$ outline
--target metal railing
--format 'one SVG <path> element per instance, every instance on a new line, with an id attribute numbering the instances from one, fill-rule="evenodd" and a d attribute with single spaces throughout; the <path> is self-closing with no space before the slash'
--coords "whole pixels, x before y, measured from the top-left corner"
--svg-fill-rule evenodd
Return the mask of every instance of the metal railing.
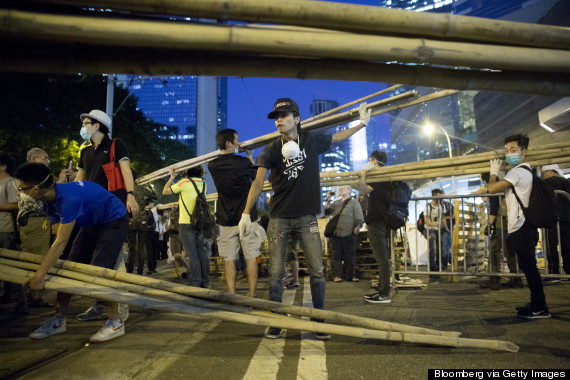
<path id="1" fill-rule="evenodd" d="M 438 225 L 428 229 L 428 223 L 424 223 L 428 234 L 424 237 L 415 226 L 391 232 L 390 242 L 392 261 L 395 267 L 392 276 L 404 274 L 414 274 L 448 276 L 480 276 L 521 277 L 525 276 L 519 269 L 516 257 L 511 257 L 510 268 L 506 268 L 506 254 L 507 221 L 502 205 L 504 194 L 450 195 L 412 198 L 415 221 L 420 213 L 418 206 L 426 201 L 426 205 L 435 200 L 437 205 L 446 204 L 448 208 L 447 215 L 443 215 L 442 207 L 435 206 L 438 215 L 434 218 Z M 562 264 L 563 263 L 560 234 L 560 222 L 556 226 L 558 246 L 557 252 L 558 260 L 558 268 L 554 268 L 550 274 L 548 247 L 546 242 L 547 230 L 540 229 L 540 245 L 537 244 L 537 252 L 542 251 L 544 259 L 544 273 L 540 273 L 543 278 L 570 278 L 570 274 L 563 271 Z M 490 202 L 483 202 L 480 198 L 489 198 L 498 196 L 500 204 L 496 218 L 494 231 L 491 230 Z M 400 237 L 398 244 L 403 245 L 404 257 L 400 259 L 396 254 L 396 244 L 395 237 Z M 555 192 L 570 199 L 570 194 L 560 191 Z M 427 239 L 427 251 L 419 248 Z M 498 245 L 496 241 L 492 251 L 491 246 L 492 239 L 499 239 Z M 447 250 L 452 261 L 448 265 L 443 261 L 448 259 Z M 437 241 L 431 244 L 431 256 L 430 253 L 430 242 L 433 238 Z M 403 264 L 405 269 L 400 269 L 399 263 Z M 410 244 L 411 239 L 415 239 L 414 244 Z M 422 260 L 425 252 L 427 260 Z M 426 222 L 428 217 L 424 211 Z M 444 240 L 450 239 L 451 243 Z M 446 229 L 444 222 L 448 224 Z"/>

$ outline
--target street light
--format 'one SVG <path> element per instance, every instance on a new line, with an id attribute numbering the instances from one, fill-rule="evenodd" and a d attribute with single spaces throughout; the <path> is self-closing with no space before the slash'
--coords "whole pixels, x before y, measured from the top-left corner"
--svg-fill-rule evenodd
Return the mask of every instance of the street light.
<path id="1" fill-rule="evenodd" d="M 452 149 L 449 136 L 445 129 L 442 127 L 438 125 L 438 126 L 445 135 L 447 140 L 448 147 L 449 157 L 452 158 Z M 424 130 L 427 135 L 431 135 L 433 132 L 435 128 L 433 125 L 428 123 L 429 124 L 424 125 Z M 455 176 L 452 176 L 452 190 L 455 194 L 456 189 L 455 184 Z"/>
<path id="2" fill-rule="evenodd" d="M 447 140 L 448 147 L 449 157 L 452 158 L 452 149 L 449 136 L 445 129 L 442 127 L 438 125 L 438 126 L 445 135 Z M 424 130 L 426 134 L 431 135 L 433 132 L 435 128 L 432 124 L 427 124 L 424 126 Z"/>

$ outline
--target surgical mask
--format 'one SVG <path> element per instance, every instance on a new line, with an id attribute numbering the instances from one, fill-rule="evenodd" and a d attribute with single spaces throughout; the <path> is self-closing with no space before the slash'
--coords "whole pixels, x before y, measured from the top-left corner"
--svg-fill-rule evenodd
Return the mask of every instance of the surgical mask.
<path id="1" fill-rule="evenodd" d="M 520 155 L 517 153 L 513 153 L 515 154 L 507 154 L 505 157 L 505 159 L 506 163 L 512 166 L 515 166 L 519 164 L 521 160 Z"/>
<path id="2" fill-rule="evenodd" d="M 88 131 L 87 127 L 82 127 L 80 131 L 80 134 L 81 136 L 85 141 L 90 140 L 90 139 L 92 135 L 87 132 Z"/>

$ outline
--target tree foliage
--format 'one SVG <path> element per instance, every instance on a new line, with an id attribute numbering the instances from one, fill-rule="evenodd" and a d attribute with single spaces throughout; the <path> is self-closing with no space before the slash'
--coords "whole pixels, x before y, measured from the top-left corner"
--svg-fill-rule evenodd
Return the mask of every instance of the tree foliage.
<path id="1" fill-rule="evenodd" d="M 48 153 L 52 161 L 52 167 L 57 172 L 68 165 L 71 159 L 76 167 L 79 155 L 79 145 L 83 142 L 79 134 L 81 126 L 79 115 L 94 109 L 105 110 L 107 85 L 107 77 L 99 75 L 61 75 L 0 73 L 0 79 L 4 85 L 0 90 L 0 152 L 10 152 L 16 155 L 19 164 L 26 161 L 26 152 L 33 147 L 40 147 Z M 140 176 L 171 164 L 194 156 L 184 145 L 176 141 L 159 139 L 154 132 L 159 125 L 147 117 L 137 107 L 138 99 L 129 93 L 127 89 L 116 85 L 114 97 L 113 137 L 121 138 L 127 145 L 132 165 Z"/>

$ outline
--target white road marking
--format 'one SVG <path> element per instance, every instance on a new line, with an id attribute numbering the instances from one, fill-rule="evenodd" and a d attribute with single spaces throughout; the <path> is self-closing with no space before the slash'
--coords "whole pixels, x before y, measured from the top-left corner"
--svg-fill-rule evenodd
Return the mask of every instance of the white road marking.
<path id="1" fill-rule="evenodd" d="M 301 331 L 301 337 L 302 337 L 298 367 L 297 379 L 318 380 L 324 380 L 328 379 L 328 373 L 326 365 L 326 353 L 324 341 L 316 340 L 313 332 Z M 308 276 L 304 277 L 303 306 L 308 307 L 313 307 L 310 286 L 310 280 Z M 303 317 L 304 320 L 309 320 L 309 317 Z"/>
<path id="2" fill-rule="evenodd" d="M 282 329 L 282 338 L 278 339 L 272 339 L 262 338 L 258 347 L 243 378 L 245 380 L 272 380 L 276 379 L 280 364 L 284 355 L 284 351 L 285 341 L 284 336 L 286 333 L 286 329 Z M 289 291 L 284 291 L 283 298 L 283 304 L 292 305 L 295 297 L 296 291 L 287 290 Z"/>

